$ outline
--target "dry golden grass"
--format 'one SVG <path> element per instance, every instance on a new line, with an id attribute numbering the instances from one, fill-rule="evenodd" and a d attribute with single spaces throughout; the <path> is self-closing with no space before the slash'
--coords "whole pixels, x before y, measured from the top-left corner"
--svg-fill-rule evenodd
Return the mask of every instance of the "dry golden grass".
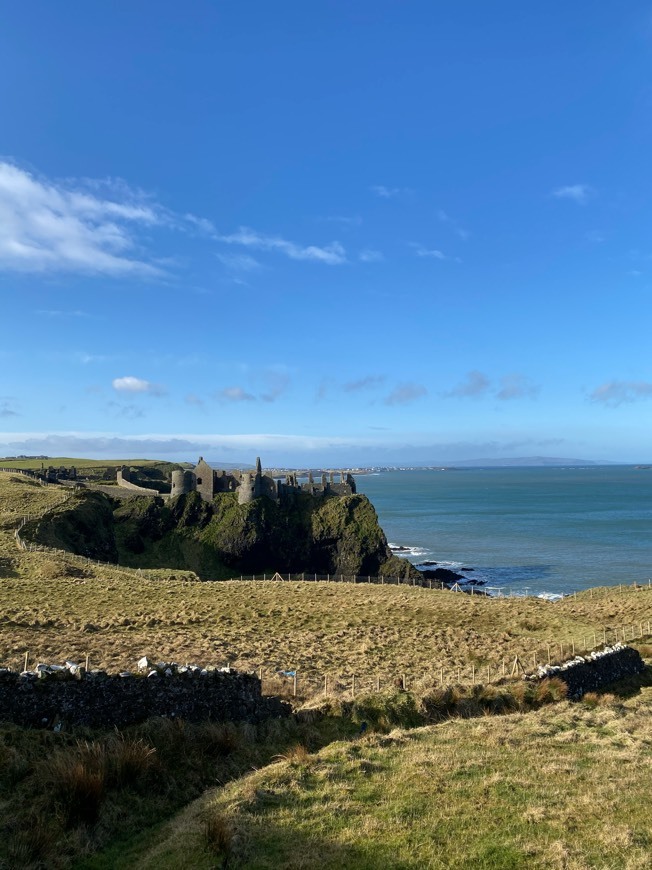
<path id="1" fill-rule="evenodd" d="M 488 598 L 410 587 L 288 582 L 202 582 L 179 579 L 179 572 L 125 572 L 106 566 L 88 565 L 59 553 L 34 553 L 18 550 L 12 534 L 23 513 L 36 514 L 61 500 L 63 490 L 54 486 L 44 488 L 27 479 L 0 472 L 0 664 L 21 668 L 27 651 L 31 662 L 90 658 L 91 666 L 117 670 L 132 666 L 144 653 L 158 659 L 262 669 L 270 676 L 279 671 L 298 669 L 300 692 L 313 677 L 315 687 L 323 685 L 323 675 L 330 677 L 329 690 L 337 689 L 337 677 L 347 688 L 356 674 L 360 690 L 373 688 L 377 674 L 385 685 L 405 676 L 410 684 L 437 679 L 443 667 L 446 679 L 468 680 L 473 666 L 479 679 L 485 679 L 488 662 L 494 675 L 502 659 L 509 663 L 518 655 L 530 667 L 536 651 L 541 662 L 548 641 L 564 642 L 564 656 L 570 652 L 572 637 L 579 652 L 584 637 L 592 647 L 594 629 L 599 643 L 603 624 L 622 633 L 622 626 L 646 627 L 652 615 L 652 589 L 603 589 L 552 603 L 533 598 Z M 551 654 L 557 658 L 560 648 L 552 646 Z"/>

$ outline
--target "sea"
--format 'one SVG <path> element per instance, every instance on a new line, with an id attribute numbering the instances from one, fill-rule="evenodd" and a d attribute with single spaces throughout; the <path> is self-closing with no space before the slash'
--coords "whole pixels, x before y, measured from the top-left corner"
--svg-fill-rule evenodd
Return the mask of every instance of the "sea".
<path id="1" fill-rule="evenodd" d="M 645 585 L 652 576 L 652 469 L 629 466 L 590 466 L 586 467 L 478 468 L 387 471 L 356 476 L 357 489 L 371 499 L 391 547 L 400 555 L 418 565 L 427 561 L 456 570 L 469 580 L 482 581 L 491 595 L 533 595 L 555 598 L 593 586 L 614 585 L 637 582 Z"/>

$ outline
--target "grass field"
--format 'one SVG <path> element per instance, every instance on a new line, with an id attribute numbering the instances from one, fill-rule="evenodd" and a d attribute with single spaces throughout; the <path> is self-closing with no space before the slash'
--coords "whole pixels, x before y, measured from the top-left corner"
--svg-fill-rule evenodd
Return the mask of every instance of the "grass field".
<path id="1" fill-rule="evenodd" d="M 16 547 L 13 531 L 23 513 L 37 513 L 60 500 L 65 491 L 53 486 L 44 488 L 25 478 L 0 473 L 0 572 L 3 593 L 0 605 L 0 662 L 18 667 L 27 651 L 31 660 L 61 661 L 67 658 L 83 659 L 88 653 L 94 666 L 118 670 L 133 665 L 144 653 L 156 659 L 263 669 L 268 673 L 297 669 L 301 678 L 322 679 L 325 674 L 348 682 L 355 673 L 361 680 L 393 680 L 404 674 L 411 682 L 434 678 L 443 667 L 448 675 L 462 669 L 467 679 L 473 666 L 480 677 L 488 662 L 494 669 L 518 655 L 529 665 L 536 650 L 541 661 L 547 642 L 562 641 L 568 654 L 572 637 L 579 646 L 583 637 L 593 644 L 592 631 L 601 627 L 646 626 L 652 615 L 652 589 L 605 589 L 552 603 L 533 598 L 487 598 L 421 588 L 299 582 L 192 582 L 178 572 L 128 572 L 71 559 L 64 554 L 23 552 Z"/>
<path id="2" fill-rule="evenodd" d="M 186 866 L 202 869 L 219 866 L 215 858 L 228 858 L 228 868 L 350 868 L 376 870 L 387 868 L 493 868 L 554 868 L 558 870 L 642 870 L 651 866 L 652 834 L 649 813 L 649 788 L 652 775 L 652 689 L 646 689 L 628 701 L 589 699 L 587 704 L 563 704 L 524 714 L 444 722 L 440 725 L 335 743 L 314 754 L 296 748 L 274 763 L 200 799 L 169 823 L 157 837 L 158 842 L 142 852 L 136 865 L 143 870 L 163 870 Z"/>
<path id="3" fill-rule="evenodd" d="M 31 662 L 91 658 L 91 666 L 121 671 L 145 654 L 155 658 L 277 671 L 298 669 L 300 697 L 311 679 L 321 688 L 324 674 L 342 679 L 343 699 L 314 698 L 289 722 L 231 728 L 156 720 L 122 734 L 29 732 L 12 726 L 0 728 L 0 868 L 198 868 L 495 868 L 553 868 L 557 870 L 640 870 L 651 866 L 652 836 L 648 812 L 652 739 L 650 671 L 622 696 L 588 696 L 582 704 L 561 703 L 534 711 L 492 717 L 481 714 L 506 708 L 493 688 L 476 687 L 487 703 L 459 703 L 453 715 L 473 715 L 407 731 L 357 736 L 362 719 L 382 731 L 433 720 L 429 710 L 444 710 L 436 688 L 442 667 L 448 679 L 472 667 L 482 681 L 487 663 L 544 655 L 547 641 L 563 642 L 568 653 L 571 638 L 601 641 L 600 628 L 646 627 L 652 616 L 652 589 L 601 588 L 553 603 L 531 598 L 492 599 L 411 587 L 293 582 L 201 582 L 180 571 L 127 571 L 54 552 L 28 552 L 18 548 L 13 534 L 24 514 L 37 515 L 59 503 L 67 491 L 20 476 L 0 472 L 0 665 L 22 667 L 26 651 Z M 404 674 L 414 692 L 365 696 L 378 677 L 391 686 Z M 208 784 L 222 785 L 194 801 Z M 353 674 L 360 694 L 350 701 Z"/>

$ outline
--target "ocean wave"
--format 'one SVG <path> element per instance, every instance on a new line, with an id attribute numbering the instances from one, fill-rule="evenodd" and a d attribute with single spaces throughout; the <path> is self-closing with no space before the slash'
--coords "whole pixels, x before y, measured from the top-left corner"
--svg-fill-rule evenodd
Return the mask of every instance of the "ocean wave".
<path id="1" fill-rule="evenodd" d="M 393 555 L 403 558 L 422 558 L 431 554 L 431 551 L 422 547 L 415 546 L 401 545 L 391 543 L 387 543 Z"/>

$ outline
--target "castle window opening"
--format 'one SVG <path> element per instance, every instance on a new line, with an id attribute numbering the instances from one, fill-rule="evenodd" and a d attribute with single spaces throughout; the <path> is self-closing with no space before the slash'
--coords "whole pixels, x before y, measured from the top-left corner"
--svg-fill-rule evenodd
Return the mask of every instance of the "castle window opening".
<path id="1" fill-rule="evenodd" d="M 202 478 L 198 477 L 197 480 L 197 484 L 200 485 L 202 484 Z"/>

